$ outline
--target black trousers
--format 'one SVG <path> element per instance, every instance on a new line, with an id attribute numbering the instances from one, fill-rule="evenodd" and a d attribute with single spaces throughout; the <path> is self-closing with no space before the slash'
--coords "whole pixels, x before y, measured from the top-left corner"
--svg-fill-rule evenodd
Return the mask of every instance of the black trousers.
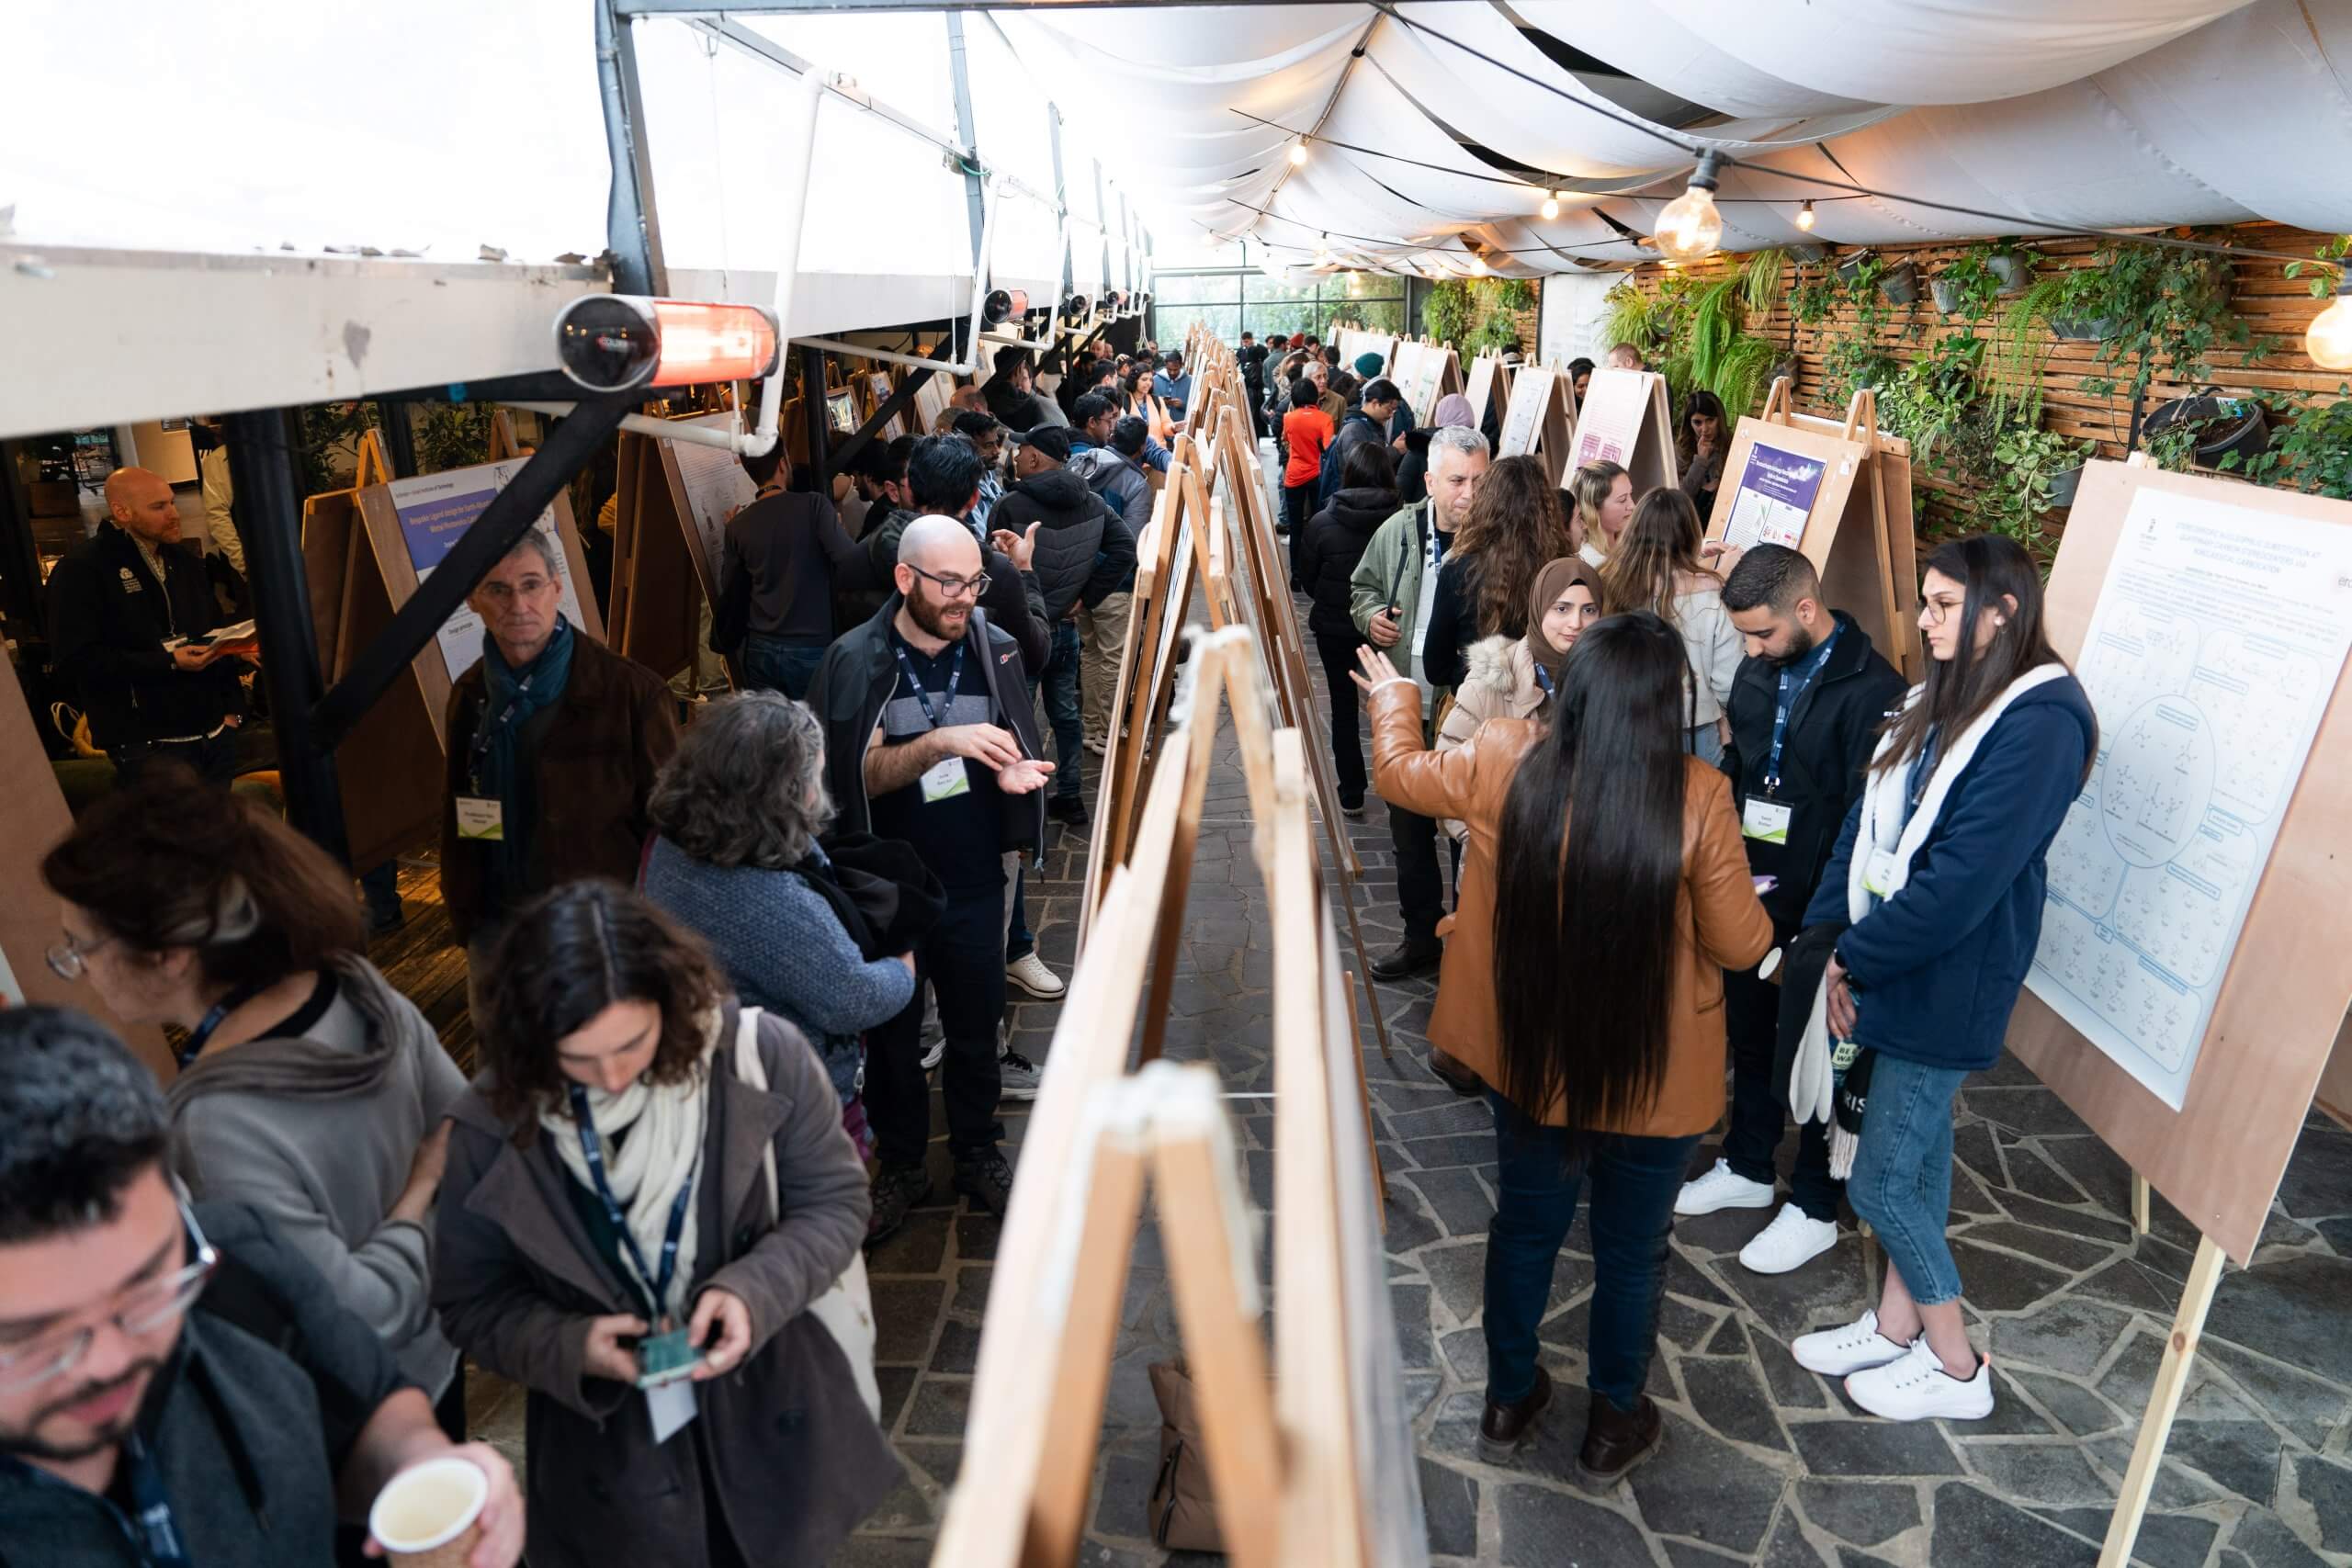
<path id="1" fill-rule="evenodd" d="M 1362 743 L 1361 700 L 1349 674 L 1357 669 L 1355 651 L 1363 641 L 1353 634 L 1341 639 L 1318 631 L 1314 635 L 1329 688 L 1331 715 L 1331 741 L 1339 792 L 1344 802 L 1362 802 L 1367 788 L 1366 764 Z"/>
<path id="2" fill-rule="evenodd" d="M 930 1134 L 928 1085 L 921 1066 L 923 983 L 933 987 L 945 1038 L 941 1079 L 951 1152 L 959 1161 L 990 1150 L 1002 1139 L 1002 1125 L 996 1116 L 1001 1092 L 996 1046 L 1005 1002 L 1005 893 L 1001 874 L 986 886 L 948 890 L 940 922 L 915 946 L 917 985 L 908 1009 L 869 1035 L 865 1101 L 882 1164 L 907 1167 L 922 1165 Z"/>
<path id="3" fill-rule="evenodd" d="M 1437 859 L 1438 827 L 1435 820 L 1390 804 L 1389 816 L 1393 847 L 1396 857 L 1398 899 L 1407 942 L 1418 944 L 1436 941 L 1436 928 L 1444 913 L 1444 885 Z"/>
<path id="4" fill-rule="evenodd" d="M 1732 1063 L 1732 1092 L 1723 1156 L 1736 1175 L 1768 1184 L 1776 1180 L 1776 1153 L 1787 1122 L 1781 1086 L 1773 1082 L 1781 988 L 1748 971 L 1724 971 L 1724 977 L 1727 1042 Z M 1843 1185 L 1830 1175 L 1827 1128 L 1823 1122 L 1804 1124 L 1791 1180 L 1792 1199 L 1809 1218 L 1834 1223 Z"/>

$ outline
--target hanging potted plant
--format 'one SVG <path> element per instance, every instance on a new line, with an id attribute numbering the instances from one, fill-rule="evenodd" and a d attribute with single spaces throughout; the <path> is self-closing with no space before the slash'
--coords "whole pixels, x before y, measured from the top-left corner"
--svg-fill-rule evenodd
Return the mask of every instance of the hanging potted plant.
<path id="1" fill-rule="evenodd" d="M 2184 455 L 2199 468 L 2240 468 L 2267 453 L 2272 442 L 2267 410 L 2259 400 L 2221 396 L 2219 386 L 2208 386 L 2196 394 L 2176 398 L 2157 407 L 2146 419 L 2142 432 L 2150 450 L 2168 466 L 2176 466 Z"/>
<path id="2" fill-rule="evenodd" d="M 1906 306 L 1916 303 L 1918 297 L 1918 274 L 1915 264 L 1905 261 L 1886 270 L 1878 279 L 1878 286 L 1883 296 L 1892 304 Z"/>
<path id="3" fill-rule="evenodd" d="M 1999 281 L 1998 294 L 2003 297 L 2014 296 L 2023 291 L 2030 284 L 2033 276 L 2030 255 L 2026 252 L 2007 248 L 1995 250 L 1984 258 L 1984 265 Z"/>
<path id="4" fill-rule="evenodd" d="M 1840 259 L 1837 264 L 1836 272 L 1838 282 L 1850 288 L 1856 286 L 1875 260 L 1873 253 L 1865 249 L 1856 251 Z"/>

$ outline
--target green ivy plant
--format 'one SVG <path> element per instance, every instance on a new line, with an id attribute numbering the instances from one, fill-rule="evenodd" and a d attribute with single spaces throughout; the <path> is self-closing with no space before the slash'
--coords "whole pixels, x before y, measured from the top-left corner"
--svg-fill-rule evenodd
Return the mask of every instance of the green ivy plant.
<path id="1" fill-rule="evenodd" d="M 2335 292 L 2346 269 L 2343 259 L 2352 252 L 2352 233 L 2333 235 L 2313 253 L 2314 262 L 2295 261 L 2287 264 L 2281 268 L 2283 276 L 2290 279 L 2299 277 L 2308 271 L 2313 274 L 2307 287 L 2311 297 L 2321 299 Z"/>
<path id="2" fill-rule="evenodd" d="M 305 406 L 296 411 L 294 421 L 295 455 L 305 495 L 314 495 L 346 487 L 347 478 L 341 468 L 337 452 L 377 425 L 376 404 L 365 401 L 344 401 Z"/>
<path id="3" fill-rule="evenodd" d="M 425 404 L 413 438 L 421 472 L 438 472 L 488 461 L 490 439 L 496 411 L 492 405 L 478 403 Z"/>
<path id="4" fill-rule="evenodd" d="M 2352 383 L 2340 383 L 2333 401 L 2320 402 L 2302 393 L 2282 400 L 2290 417 L 2275 426 L 2270 448 L 2247 462 L 2233 453 L 2222 457 L 2219 468 L 2256 481 L 2336 499 L 2352 499 Z"/>
<path id="5" fill-rule="evenodd" d="M 2052 508 L 2051 485 L 2055 475 L 2079 466 L 2095 453 L 2094 444 L 2036 427 L 2014 425 L 1999 433 L 1992 445 L 1991 483 L 1978 494 L 1973 515 L 1975 523 L 2017 540 L 2044 562 L 2053 555 L 2056 542 L 2044 525 Z"/>
<path id="6" fill-rule="evenodd" d="M 1425 334 L 1461 349 L 1474 315 L 1475 303 L 1466 279 L 1445 279 L 1433 284 L 1423 300 L 1422 313 Z"/>

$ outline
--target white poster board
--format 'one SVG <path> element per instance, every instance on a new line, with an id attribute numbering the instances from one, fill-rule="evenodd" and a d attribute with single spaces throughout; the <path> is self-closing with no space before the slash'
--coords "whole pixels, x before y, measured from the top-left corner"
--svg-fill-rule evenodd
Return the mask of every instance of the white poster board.
<path id="1" fill-rule="evenodd" d="M 402 538 L 421 585 L 500 491 L 520 472 L 527 459 L 520 458 L 393 480 L 386 487 L 394 504 Z M 436 641 L 452 681 L 481 659 L 483 633 L 482 621 L 469 604 L 461 604 L 436 632 Z M 543 510 L 534 525 L 550 542 L 560 585 L 562 613 L 576 630 L 587 627 L 552 505 Z"/>
<path id="2" fill-rule="evenodd" d="M 663 444 L 678 471 L 691 513 L 687 520 L 699 550 L 707 581 L 717 584 L 722 555 L 725 524 L 731 515 L 756 497 L 756 489 L 736 453 L 694 442 L 665 439 Z M 734 430 L 737 415 L 722 411 L 677 423 L 724 431 Z"/>
<path id="3" fill-rule="evenodd" d="M 2098 764 L 2049 851 L 2045 923 L 2027 987 L 2050 1008 L 2174 1110 L 2181 1109 L 2220 987 L 2352 637 L 2352 528 L 2143 487 L 2134 493 L 2083 643 L 2077 671 L 2101 722 Z"/>
<path id="4" fill-rule="evenodd" d="M 1648 372 L 1598 368 L 1590 376 L 1587 392 L 1578 408 L 1571 468 L 1597 461 L 1612 461 L 1629 468 L 1651 400 Z"/>
<path id="5" fill-rule="evenodd" d="M 1736 482 L 1724 540 L 1744 550 L 1761 543 L 1795 548 L 1803 537 L 1826 468 L 1820 459 L 1774 446 L 1759 438 L 1753 443 Z"/>

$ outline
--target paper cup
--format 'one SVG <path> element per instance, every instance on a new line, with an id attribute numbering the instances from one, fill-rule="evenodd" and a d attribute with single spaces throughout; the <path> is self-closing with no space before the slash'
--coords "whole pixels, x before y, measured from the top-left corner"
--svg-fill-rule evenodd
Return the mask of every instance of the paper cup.
<path id="1" fill-rule="evenodd" d="M 388 1562 L 407 1568 L 462 1568 L 480 1538 L 479 1519 L 487 1499 L 488 1477 L 478 1466 L 463 1459 L 448 1458 L 429 1461 L 401 1472 L 388 1483 L 370 1508 L 369 1523 L 374 1538 L 385 1547 Z"/>

